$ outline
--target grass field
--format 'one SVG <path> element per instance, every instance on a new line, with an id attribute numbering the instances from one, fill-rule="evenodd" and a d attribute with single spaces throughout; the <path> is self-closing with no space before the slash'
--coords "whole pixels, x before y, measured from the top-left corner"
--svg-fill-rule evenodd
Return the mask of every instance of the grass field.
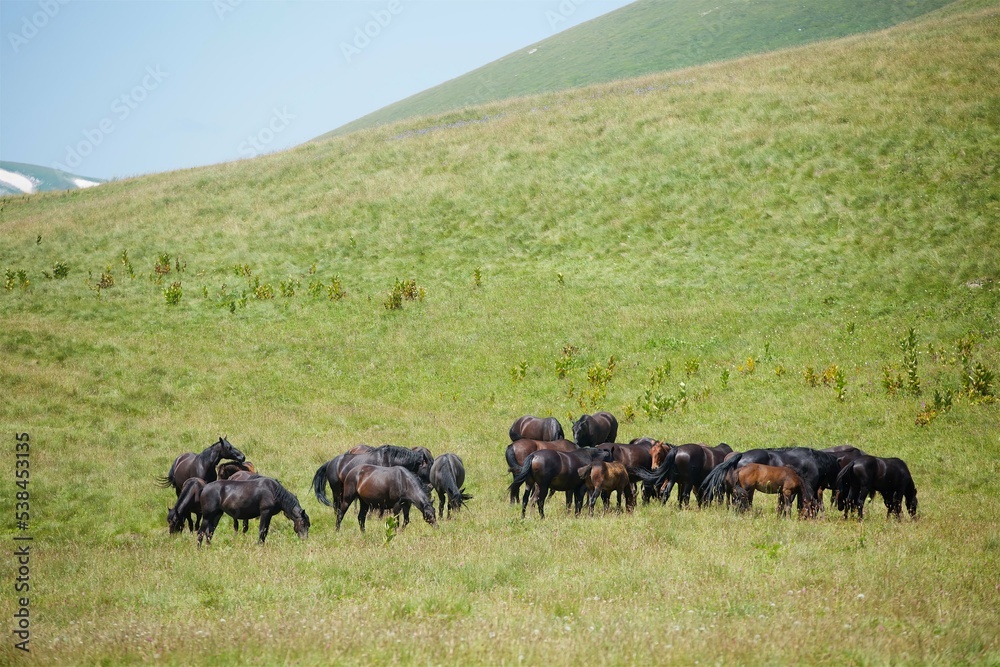
<path id="1" fill-rule="evenodd" d="M 323 139 L 419 116 L 449 112 L 474 105 L 680 69 L 889 27 L 946 5 L 950 0 L 867 0 L 834 0 L 807 4 L 790 0 L 771 0 L 764 2 L 701 0 L 641 0 L 616 11 L 557 34 L 468 73 L 366 115 L 328 133 Z M 556 30 L 560 27 L 562 13 L 581 3 L 565 2 L 542 11 Z"/>
<path id="2" fill-rule="evenodd" d="M 0 199 L 0 267 L 10 288 L 0 291 L 0 429 L 4 434 L 0 611 L 11 628 L 16 611 L 15 433 L 30 435 L 30 657 L 21 656 L 10 633 L 0 646 L 2 664 L 386 664 L 994 664 L 1000 661 L 998 441 L 1000 218 L 1000 8 L 996 2 L 964 2 L 891 30 L 693 69 L 488 106 L 417 121 L 357 133 L 253 160 L 109 183 L 89 190 Z M 573 518 L 553 503 L 544 522 L 507 504 L 504 453 L 509 425 L 520 414 L 555 415 L 562 421 L 602 407 L 619 416 L 621 440 L 646 434 L 673 442 L 729 442 L 734 448 L 851 445 L 907 460 L 919 490 L 919 520 L 886 521 L 878 500 L 863 525 L 829 513 L 814 521 L 778 520 L 769 501 L 751 516 L 657 505 L 620 515 Z M 388 542 L 376 518 L 361 536 L 352 514 L 335 534 L 333 513 L 309 494 L 316 467 L 359 442 L 427 447 L 463 456 L 473 499 L 467 511 L 434 529 L 418 519 Z M 199 451 L 223 435 L 296 494 L 314 521 L 308 540 L 298 541 L 284 517 L 275 518 L 266 547 L 221 527 L 211 547 L 198 549 L 193 536 L 169 537 L 164 520 L 174 495 L 153 485 L 180 452 Z M 426 295 L 391 311 L 384 306 L 396 281 L 413 279 Z"/>

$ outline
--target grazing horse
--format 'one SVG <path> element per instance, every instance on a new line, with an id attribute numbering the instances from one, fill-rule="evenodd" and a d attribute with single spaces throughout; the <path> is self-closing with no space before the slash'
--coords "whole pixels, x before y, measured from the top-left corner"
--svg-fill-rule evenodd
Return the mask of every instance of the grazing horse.
<path id="1" fill-rule="evenodd" d="M 261 477 L 258 473 L 244 470 L 239 470 L 232 473 L 228 478 L 234 481 L 244 481 Z M 233 518 L 234 531 L 239 532 L 239 519 Z M 248 519 L 243 519 L 243 532 L 245 535 L 248 531 Z"/>
<path id="2" fill-rule="evenodd" d="M 595 447 L 604 443 L 614 443 L 617 437 L 618 423 L 616 418 L 609 412 L 598 412 L 592 415 L 585 414 L 573 423 L 572 430 L 576 443 L 581 447 Z"/>
<path id="3" fill-rule="evenodd" d="M 725 442 L 713 447 L 699 444 L 686 444 L 671 448 L 666 454 L 662 463 L 651 472 L 637 471 L 642 480 L 652 482 L 656 488 L 661 488 L 660 497 L 662 502 L 666 503 L 675 484 L 680 483 L 678 498 L 679 507 L 689 505 L 690 495 L 694 489 L 698 506 L 702 505 L 704 499 L 700 486 L 708 474 L 722 463 L 727 454 L 733 451 Z"/>
<path id="4" fill-rule="evenodd" d="M 887 518 L 894 515 L 897 519 L 901 519 L 903 500 L 911 517 L 915 517 L 917 509 L 917 491 L 906 463 L 899 458 L 882 458 L 865 455 L 855 459 L 844 467 L 839 473 L 836 481 L 838 509 L 842 510 L 846 519 L 850 511 L 857 510 L 859 519 L 863 519 L 864 502 L 873 498 L 876 492 L 881 493 L 887 512 Z"/>
<path id="5" fill-rule="evenodd" d="M 630 512 L 635 508 L 636 502 L 632 484 L 626 466 L 618 462 L 595 461 L 578 470 L 578 475 L 584 482 L 588 495 L 589 515 L 593 516 L 597 497 L 601 495 L 606 511 L 610 505 L 610 495 L 613 490 L 617 492 L 617 504 L 620 512 L 622 498 L 624 494 L 626 511 Z"/>
<path id="6" fill-rule="evenodd" d="M 508 470 L 515 478 L 522 467 L 527 456 L 536 451 L 544 449 L 566 452 L 574 451 L 580 448 L 574 443 L 564 439 L 548 441 L 529 439 L 520 439 L 509 444 L 505 451 L 505 458 L 508 465 Z M 518 502 L 520 484 L 510 486 L 510 504 Z M 526 488 L 526 497 L 530 491 L 530 488 Z"/>
<path id="7" fill-rule="evenodd" d="M 403 528 L 409 523 L 409 511 L 411 505 L 416 505 L 420 510 L 426 522 L 432 525 L 436 525 L 434 504 L 422 482 L 408 469 L 398 466 L 387 467 L 367 464 L 363 464 L 354 467 L 345 477 L 343 495 L 337 510 L 337 520 L 336 529 L 339 531 L 342 520 L 349 506 L 357 499 L 360 507 L 358 518 L 361 532 L 365 533 L 365 522 L 368 511 L 372 508 L 392 511 L 396 514 L 402 511 L 404 519 Z"/>
<path id="8" fill-rule="evenodd" d="M 732 470 L 733 495 L 736 500 L 736 506 L 739 511 L 746 511 L 752 504 L 753 492 L 758 491 L 769 494 L 774 493 L 779 494 L 778 507 L 779 516 L 790 515 L 793 498 L 797 495 L 800 500 L 798 508 L 802 509 L 801 497 L 811 495 L 811 491 L 804 488 L 804 483 L 797 473 L 789 466 L 772 466 L 752 463 Z"/>
<path id="9" fill-rule="evenodd" d="M 819 450 L 821 451 L 833 454 L 837 459 L 840 469 L 842 469 L 849 463 L 861 456 L 865 456 L 867 453 L 860 449 L 850 445 L 839 445 Z M 821 485 L 816 491 L 819 508 L 823 508 L 822 498 L 825 488 Z M 838 491 L 835 485 L 831 489 L 831 498 L 830 502 L 831 506 L 835 506 L 837 502 Z"/>
<path id="10" fill-rule="evenodd" d="M 654 466 L 652 451 L 656 446 L 665 444 L 651 438 L 644 437 L 634 439 L 627 444 L 607 443 L 600 445 L 599 448 L 611 450 L 613 460 L 622 464 L 630 471 L 630 481 L 633 486 L 633 496 L 635 492 L 634 485 L 642 483 L 642 495 L 644 504 L 648 503 L 650 498 L 656 495 L 652 483 L 642 481 L 638 475 L 637 470 L 651 471 Z"/>
<path id="11" fill-rule="evenodd" d="M 710 472 L 701 484 L 701 490 L 705 501 L 710 502 L 719 496 L 724 487 L 725 480 L 730 471 L 751 463 L 757 463 L 774 466 L 788 465 L 802 478 L 804 489 L 808 489 L 809 495 L 802 498 L 802 502 L 809 503 L 811 508 L 817 501 L 815 490 L 821 487 L 830 488 L 835 484 L 839 467 L 836 457 L 830 453 L 803 447 L 789 447 L 791 448 L 756 449 L 738 453 L 726 458 L 723 462 Z"/>
<path id="12" fill-rule="evenodd" d="M 544 519 L 544 502 L 550 490 L 565 491 L 575 499 L 575 511 L 578 515 L 582 507 L 584 484 L 578 473 L 579 469 L 597 460 L 611 461 L 610 452 L 594 448 L 582 448 L 569 452 L 563 452 L 547 449 L 541 449 L 528 455 L 511 485 L 512 492 L 522 484 L 530 481 L 534 488 L 529 499 L 537 505 L 540 517 Z M 522 502 L 522 518 L 524 518 L 530 495 L 526 492 Z"/>
<path id="13" fill-rule="evenodd" d="M 457 454 L 445 453 L 436 458 L 431 468 L 430 475 L 431 484 L 438 494 L 440 518 L 444 518 L 444 510 L 446 495 L 448 503 L 448 519 L 453 511 L 459 511 L 465 502 L 472 499 L 471 495 L 465 493 L 464 488 L 465 472 L 462 460 Z"/>
<path id="14" fill-rule="evenodd" d="M 217 480 L 223 480 L 230 479 L 236 472 L 245 472 L 253 474 L 257 472 L 254 464 L 248 461 L 244 461 L 240 463 L 234 462 L 226 462 L 218 464 L 216 468 Z"/>
<path id="15" fill-rule="evenodd" d="M 516 419 L 508 431 L 511 442 L 523 439 L 528 439 L 545 441 L 564 440 L 563 428 L 557 419 L 553 417 L 541 418 L 528 415 Z"/>
<path id="16" fill-rule="evenodd" d="M 199 478 L 193 477 L 185 481 L 174 508 L 168 508 L 167 520 L 170 534 L 182 532 L 186 520 L 189 530 L 193 532 L 200 528 L 202 516 L 200 497 L 201 492 L 207 482 Z M 191 513 L 195 514 L 195 521 L 191 517 Z"/>
<path id="17" fill-rule="evenodd" d="M 224 512 L 236 519 L 248 519 L 260 517 L 259 542 L 264 545 L 268 533 L 271 517 L 280 512 L 293 522 L 294 529 L 299 538 L 304 539 L 309 535 L 310 519 L 294 494 L 285 489 L 278 481 L 267 477 L 259 477 L 255 479 L 240 481 L 226 480 L 207 483 L 201 494 L 203 521 L 198 534 L 198 543 L 200 547 L 204 537 L 210 545 L 215 530 Z"/>
<path id="18" fill-rule="evenodd" d="M 245 462 L 245 455 L 229 443 L 225 435 L 215 443 L 198 454 L 189 452 L 182 454 L 175 459 L 167 476 L 157 479 L 157 484 L 162 488 L 174 488 L 179 497 L 184 482 L 191 477 L 197 477 L 211 483 L 217 479 L 216 467 L 222 459 L 230 459 L 240 463 Z"/>
<path id="19" fill-rule="evenodd" d="M 416 474 L 422 483 L 429 484 L 429 474 L 432 463 L 426 453 L 391 445 L 384 445 L 377 448 L 371 448 L 358 454 L 344 453 L 319 466 L 314 476 L 312 486 L 317 500 L 325 505 L 333 507 L 339 506 L 343 491 L 343 484 L 347 474 L 356 466 L 367 464 L 381 466 L 402 466 Z M 333 496 L 333 503 L 326 497 L 325 486 L 329 483 Z"/>

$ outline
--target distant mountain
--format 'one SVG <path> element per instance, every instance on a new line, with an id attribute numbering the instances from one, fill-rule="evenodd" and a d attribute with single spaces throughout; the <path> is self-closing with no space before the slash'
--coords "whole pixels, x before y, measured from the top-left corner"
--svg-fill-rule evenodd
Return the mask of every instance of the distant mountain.
<path id="1" fill-rule="evenodd" d="M 953 0 L 830 0 L 806 3 L 801 0 L 770 0 L 763 2 L 724 0 L 639 0 L 630 5 L 574 27 L 512 53 L 468 73 L 373 112 L 319 137 L 326 138 L 408 118 L 441 113 L 499 100 L 554 91 L 678 69 L 890 27 L 946 5 Z M 570 2 L 548 12 L 550 23 L 557 28 L 565 8 L 575 6 Z"/>
<path id="2" fill-rule="evenodd" d="M 104 183 L 103 179 L 85 177 L 58 170 L 37 165 L 4 161 L 0 161 L 0 195 L 26 194 L 35 192 L 77 189 L 92 187 Z"/>

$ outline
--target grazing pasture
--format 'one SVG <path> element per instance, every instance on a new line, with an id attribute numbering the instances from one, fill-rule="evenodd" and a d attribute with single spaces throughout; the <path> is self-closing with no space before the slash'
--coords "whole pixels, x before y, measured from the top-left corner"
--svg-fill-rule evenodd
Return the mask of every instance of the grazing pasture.
<path id="1" fill-rule="evenodd" d="M 0 198 L 0 380 L 5 390 L 0 429 L 6 436 L 0 534 L 9 546 L 15 537 L 14 434 L 30 436 L 31 651 L 38 664 L 811 664 L 993 664 L 998 663 L 1000 392 L 1000 200 L 996 170 L 1000 153 L 1000 13 L 995 2 L 964 2 L 892 30 L 732 62 L 544 96 L 353 134 L 253 160 L 113 182 L 89 190 Z M 904 460 L 920 495 L 916 519 L 895 520 L 869 504 L 863 522 L 830 508 L 808 520 L 778 517 L 769 501 L 741 515 L 720 505 L 639 504 L 633 511 L 572 515 L 557 495 L 542 519 L 509 503 L 508 429 L 519 415 L 555 416 L 563 426 L 602 410 L 617 416 L 619 444 L 643 437 L 673 443 L 727 443 L 735 450 L 853 445 L 871 456 Z M 320 466 L 361 443 L 456 453 L 464 464 L 469 505 L 434 527 L 417 518 L 396 534 L 369 514 L 367 530 L 335 530 L 337 512 L 317 501 L 311 484 Z M 163 519 L 177 492 L 156 485 L 181 452 L 200 452 L 224 435 L 261 471 L 297 497 L 310 522 L 305 540 L 283 515 L 271 523 L 264 546 L 257 535 L 218 530 L 210 547 L 187 530 L 171 535 Z M 13 619 L 16 562 L 0 557 L 0 613 Z M 484 115 L 494 120 L 397 138 L 402 132 Z M 17 660 L 10 634 L 0 645 L 0 665 Z"/>

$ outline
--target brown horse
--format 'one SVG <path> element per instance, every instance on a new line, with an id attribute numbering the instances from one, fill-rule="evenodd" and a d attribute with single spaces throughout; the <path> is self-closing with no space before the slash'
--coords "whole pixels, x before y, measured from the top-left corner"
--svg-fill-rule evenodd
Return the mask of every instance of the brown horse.
<path id="1" fill-rule="evenodd" d="M 633 494 L 635 494 L 635 485 L 641 482 L 643 503 L 646 504 L 656 493 L 651 483 L 642 481 L 636 471 L 640 470 L 651 471 L 654 466 L 652 451 L 655 446 L 666 444 L 648 437 L 635 438 L 627 444 L 605 443 L 598 447 L 611 451 L 613 460 L 622 464 L 629 470 L 631 482 L 633 486 Z"/>
<path id="2" fill-rule="evenodd" d="M 572 430 L 575 440 L 580 447 L 595 447 L 604 443 L 614 443 L 617 437 L 618 423 L 616 418 L 611 413 L 602 411 L 591 415 L 585 414 L 572 424 Z"/>
<path id="3" fill-rule="evenodd" d="M 225 462 L 221 463 L 216 467 L 217 479 L 222 480 L 230 479 L 236 472 L 247 472 L 252 474 L 257 472 L 254 464 L 248 461 L 244 461 L 240 463 L 234 462 Z"/>
<path id="4" fill-rule="evenodd" d="M 746 511 L 751 506 L 753 493 L 757 491 L 770 494 L 775 493 L 779 494 L 778 507 L 778 515 L 790 515 L 793 497 L 798 496 L 800 513 L 809 513 L 809 506 L 802 512 L 802 497 L 809 498 L 811 494 L 804 486 L 804 482 L 790 466 L 774 466 L 752 463 L 733 470 L 729 476 L 733 484 L 733 493 L 738 511 Z"/>
<path id="5" fill-rule="evenodd" d="M 400 466 L 387 467 L 367 464 L 363 464 L 355 467 L 348 473 L 344 481 L 343 495 L 337 511 L 337 520 L 336 529 L 339 530 L 343 517 L 351 504 L 357 498 L 360 508 L 358 518 L 361 532 L 365 533 L 365 521 L 368 511 L 372 508 L 392 511 L 397 515 L 401 510 L 404 518 L 403 527 L 409 524 L 409 513 L 411 505 L 416 505 L 420 510 L 426 522 L 434 526 L 436 522 L 434 504 L 424 485 L 415 474 Z"/>
<path id="6" fill-rule="evenodd" d="M 180 495 L 184 482 L 191 477 L 197 477 L 209 482 L 216 481 L 216 467 L 222 459 L 230 459 L 242 463 L 245 459 L 245 455 L 229 443 L 224 435 L 215 443 L 198 454 L 190 452 L 182 454 L 175 459 L 166 477 L 156 479 L 157 483 L 161 488 L 175 488 L 176 494 Z"/>
<path id="7" fill-rule="evenodd" d="M 190 531 L 199 530 L 202 516 L 200 497 L 201 491 L 207 482 L 199 478 L 193 477 L 185 481 L 174 508 L 168 508 L 167 520 L 170 533 L 182 532 L 186 520 Z M 190 517 L 195 514 L 195 521 Z"/>
<path id="8" fill-rule="evenodd" d="M 509 430 L 509 435 L 511 442 L 523 439 L 550 441 L 564 439 L 563 428 L 555 417 L 541 418 L 527 415 L 519 418 L 513 423 Z"/>
<path id="9" fill-rule="evenodd" d="M 662 488 L 660 495 L 662 502 L 666 503 L 675 484 L 681 484 L 678 496 L 679 507 L 689 505 L 690 493 L 694 490 L 699 508 L 703 500 L 700 485 L 713 469 L 723 461 L 726 455 L 733 451 L 725 442 L 713 447 L 697 444 L 687 444 L 670 448 L 660 465 L 650 473 L 636 471 L 642 480 L 651 482 L 658 488 Z"/>
<path id="10" fill-rule="evenodd" d="M 569 452 L 563 452 L 546 449 L 540 449 L 528 455 L 511 485 L 512 489 L 530 481 L 534 488 L 530 496 L 530 500 L 537 505 L 540 517 L 544 519 L 544 503 L 550 490 L 566 492 L 575 499 L 575 511 L 578 515 L 582 507 L 584 484 L 578 473 L 579 469 L 586 466 L 596 460 L 610 461 L 610 451 L 593 448 L 582 448 Z M 522 503 L 522 518 L 524 518 L 529 500 L 529 493 L 525 492 Z"/>
<path id="11" fill-rule="evenodd" d="M 636 502 L 632 484 L 630 480 L 628 471 L 623 464 L 615 462 L 596 461 L 578 470 L 579 477 L 584 480 L 588 495 L 589 515 L 593 516 L 597 497 L 601 495 L 606 511 L 610 505 L 610 494 L 614 491 L 618 492 L 617 501 L 619 512 L 621 509 L 621 501 L 624 494 L 626 511 L 630 512 L 635 508 Z"/>
<path id="12" fill-rule="evenodd" d="M 351 469 L 358 465 L 368 464 L 383 466 L 402 466 L 415 473 L 423 484 L 429 484 L 429 475 L 432 462 L 427 453 L 393 445 L 384 445 L 377 448 L 367 448 L 356 454 L 348 453 L 341 454 L 320 466 L 315 473 L 312 486 L 317 500 L 325 505 L 339 508 L 343 489 L 344 480 Z M 328 483 L 332 487 L 333 503 L 326 496 L 325 488 Z"/>
<path id="13" fill-rule="evenodd" d="M 508 465 L 508 470 L 515 478 L 527 457 L 533 452 L 545 449 L 566 452 L 574 451 L 580 448 L 574 443 L 564 439 L 548 441 L 529 439 L 520 439 L 508 445 L 505 452 L 505 458 Z M 510 503 L 515 504 L 519 499 L 520 483 L 516 486 L 512 484 L 510 488 Z M 526 497 L 530 492 L 530 487 L 525 492 Z"/>

